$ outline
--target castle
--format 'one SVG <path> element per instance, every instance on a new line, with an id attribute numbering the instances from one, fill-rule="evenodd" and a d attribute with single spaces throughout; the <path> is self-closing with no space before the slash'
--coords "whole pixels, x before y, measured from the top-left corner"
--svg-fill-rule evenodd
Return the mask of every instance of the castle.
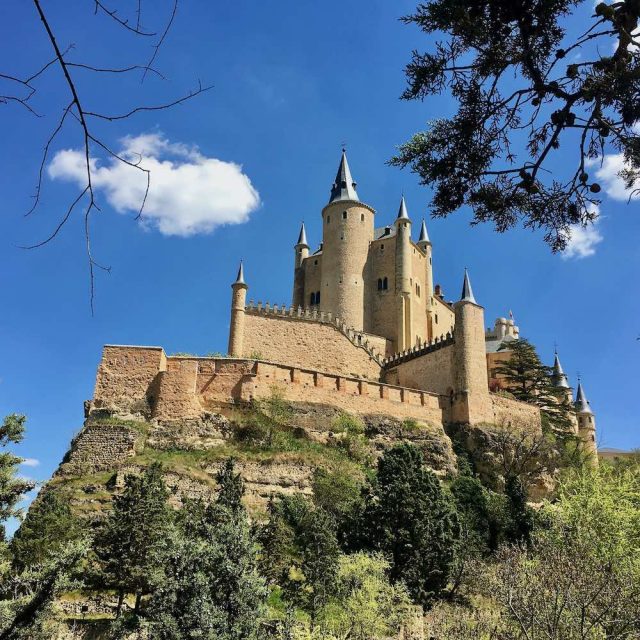
<path id="1" fill-rule="evenodd" d="M 330 406 L 358 414 L 386 414 L 427 423 L 442 429 L 446 424 L 491 425 L 527 424 L 532 430 L 541 428 L 538 408 L 493 391 L 500 385 L 494 370 L 500 361 L 509 357 L 508 342 L 520 336 L 512 319 L 498 318 L 493 329 L 485 330 L 484 308 L 476 301 L 466 269 L 459 301 L 447 302 L 433 278 L 432 244 L 423 220 L 417 243 L 412 240 L 412 223 L 403 197 L 394 223 L 376 228 L 374 208 L 359 199 L 344 149 L 328 203 L 322 208 L 323 236 L 318 250 L 312 253 L 303 223 L 294 251 L 292 306 L 247 301 L 248 288 L 242 263 L 233 284 L 228 357 L 167 356 L 160 347 L 105 346 L 91 409 L 116 408 L 134 413 L 141 411 L 163 423 L 196 418 L 209 411 L 267 396 L 276 384 L 289 401 Z M 581 384 L 577 392 L 575 429 L 589 453 L 595 454 L 595 420 Z M 569 384 L 556 354 L 553 380 L 573 400 Z"/>

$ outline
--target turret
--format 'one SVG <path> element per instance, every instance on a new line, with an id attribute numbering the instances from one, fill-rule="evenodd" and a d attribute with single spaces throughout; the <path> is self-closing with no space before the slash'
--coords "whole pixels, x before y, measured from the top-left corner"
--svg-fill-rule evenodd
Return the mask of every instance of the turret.
<path id="1" fill-rule="evenodd" d="M 576 399 L 574 404 L 578 422 L 578 433 L 582 441 L 583 450 L 588 456 L 590 464 L 598 465 L 596 438 L 596 434 L 595 417 L 588 401 L 581 382 L 579 382 L 577 390 Z"/>
<path id="2" fill-rule="evenodd" d="M 303 221 L 297 242 L 294 246 L 295 257 L 294 258 L 294 280 L 292 304 L 294 308 L 304 306 L 305 294 L 304 288 L 305 282 L 305 276 L 303 264 L 305 259 L 309 256 L 309 246 L 307 242 L 305 226 Z"/>
<path id="3" fill-rule="evenodd" d="M 426 269 L 425 280 L 426 289 L 425 293 L 428 331 L 428 338 L 433 340 L 433 320 L 435 303 L 434 299 L 433 273 L 432 260 L 432 245 L 427 230 L 424 218 L 421 223 L 420 236 L 417 245 L 425 254 Z"/>
<path id="4" fill-rule="evenodd" d="M 323 210 L 323 251 L 320 310 L 332 313 L 350 327 L 359 330 L 364 329 L 364 303 L 365 281 L 368 276 L 366 270 L 369 247 L 374 235 L 374 209 L 360 201 L 356 189 L 356 183 L 352 178 L 345 151 L 343 150 L 336 177 L 331 189 L 329 202 Z"/>
<path id="5" fill-rule="evenodd" d="M 566 403 L 570 407 L 573 403 L 573 399 L 572 390 L 569 384 L 568 379 L 561 365 L 557 351 L 554 352 L 554 360 L 551 378 L 553 385 L 561 391 L 561 398 L 559 401 Z M 571 416 L 571 421 L 573 425 L 574 432 L 577 434 L 579 430 L 578 420 L 576 416 L 572 411 Z"/>
<path id="6" fill-rule="evenodd" d="M 242 357 L 243 353 L 244 329 L 246 297 L 248 287 L 244 279 L 243 263 L 240 262 L 236 280 L 232 285 L 232 298 L 230 327 L 228 351 L 229 355 L 233 357 Z"/>
<path id="7" fill-rule="evenodd" d="M 490 408 L 486 359 L 484 328 L 484 309 L 475 300 L 467 270 L 465 269 L 461 298 L 454 306 L 455 317 L 454 336 L 454 360 L 453 421 L 474 424 L 492 419 Z"/>
<path id="8" fill-rule="evenodd" d="M 402 196 L 398 213 L 395 223 L 396 230 L 395 239 L 396 243 L 395 250 L 395 281 L 397 329 L 397 340 L 396 351 L 402 351 L 413 346 L 411 314 L 411 279 L 412 275 L 411 264 L 411 232 L 412 224 L 408 214 L 404 197 Z"/>

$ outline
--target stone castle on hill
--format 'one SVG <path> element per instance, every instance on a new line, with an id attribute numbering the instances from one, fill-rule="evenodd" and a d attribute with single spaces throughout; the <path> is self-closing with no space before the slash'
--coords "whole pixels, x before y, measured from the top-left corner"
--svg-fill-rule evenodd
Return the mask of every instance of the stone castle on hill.
<path id="1" fill-rule="evenodd" d="M 292 306 L 247 301 L 248 288 L 242 264 L 233 285 L 228 357 L 166 356 L 161 347 L 106 346 L 98 372 L 94 397 L 88 409 L 145 414 L 162 424 L 196 419 L 207 412 L 218 411 L 269 395 L 276 384 L 288 401 L 313 406 L 327 406 L 361 415 L 383 414 L 425 423 L 442 430 L 447 424 L 494 425 L 525 424 L 540 430 L 540 410 L 497 391 L 502 384 L 494 369 L 510 352 L 502 346 L 520 335 L 512 319 L 498 318 L 492 330 L 485 330 L 484 310 L 473 295 L 469 275 L 465 270 L 460 300 L 447 303 L 439 286 L 434 286 L 432 245 L 423 220 L 417 243 L 412 238 L 412 223 L 403 197 L 394 224 L 376 228 L 374 208 L 360 200 L 344 150 L 328 202 L 322 210 L 323 236 L 319 248 L 312 253 L 303 224 L 295 247 Z M 577 392 L 575 429 L 590 453 L 595 453 L 595 419 L 580 384 Z M 556 355 L 554 380 L 572 400 L 569 384 Z"/>

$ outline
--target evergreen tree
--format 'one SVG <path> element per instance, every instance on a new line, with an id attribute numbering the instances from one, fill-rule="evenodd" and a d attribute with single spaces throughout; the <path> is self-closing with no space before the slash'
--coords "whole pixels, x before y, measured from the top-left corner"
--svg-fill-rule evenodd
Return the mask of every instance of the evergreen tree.
<path id="1" fill-rule="evenodd" d="M 201 502 L 188 503 L 180 515 L 168 558 L 165 579 L 153 593 L 147 612 L 150 622 L 150 637 L 159 640 L 211 639 L 222 640 L 250 640 L 257 637 L 262 609 L 266 595 L 264 583 L 257 570 L 257 548 L 252 537 L 246 513 L 239 500 L 244 490 L 240 477 L 233 473 L 233 463 L 227 463 L 219 476 L 221 498 L 214 505 L 205 505 Z M 230 504 L 225 504 L 229 495 L 234 497 Z"/>
<path id="2" fill-rule="evenodd" d="M 307 608 L 311 616 L 312 623 L 314 623 L 321 608 L 325 606 L 336 588 L 336 577 L 338 569 L 339 549 L 336 537 L 334 521 L 323 509 L 310 509 L 303 523 L 300 540 L 303 551 L 301 568 L 305 578 L 305 584 L 311 591 L 308 597 Z"/>
<path id="3" fill-rule="evenodd" d="M 504 377 L 508 389 L 517 399 L 539 407 L 543 417 L 544 422 L 552 428 L 559 431 L 567 431 L 571 429 L 571 418 L 574 413 L 573 405 L 567 400 L 566 389 L 555 386 L 552 378 L 553 368 L 545 365 L 541 361 L 534 346 L 527 339 L 518 339 L 501 344 L 499 350 L 510 350 L 510 358 L 496 366 L 495 373 Z"/>
<path id="4" fill-rule="evenodd" d="M 162 580 L 172 522 L 172 512 L 167 502 L 168 493 L 163 479 L 161 465 L 152 463 L 141 476 L 126 475 L 124 493 L 114 498 L 113 508 L 97 537 L 95 549 L 102 565 L 103 575 L 107 585 L 119 592 L 118 616 L 126 593 L 136 594 L 135 613 L 139 615 L 141 598 L 149 592 Z"/>
<path id="5" fill-rule="evenodd" d="M 426 467 L 420 449 L 406 442 L 387 450 L 379 460 L 377 478 L 371 483 L 361 523 L 369 548 L 381 551 L 390 562 L 390 576 L 394 582 L 403 581 L 414 601 L 425 605 L 446 586 L 454 558 L 454 551 L 460 535 L 459 521 L 451 498 L 445 494 L 436 475 Z"/>
<path id="6" fill-rule="evenodd" d="M 401 166 L 409 165 L 433 191 L 432 212 L 443 218 L 467 204 L 473 211 L 475 223 L 491 221 L 500 233 L 519 224 L 544 230 L 544 237 L 554 251 L 565 249 L 574 225 L 596 220 L 601 186 L 590 173 L 590 164 L 606 154 L 620 154 L 620 176 L 631 193 L 640 189 L 640 134 L 636 124 L 640 121 L 640 35 L 640 6 L 637 0 L 589 3 L 578 0 L 425 0 L 404 21 L 422 29 L 432 50 L 425 53 L 415 50 L 406 70 L 408 86 L 402 97 L 411 101 L 450 91 L 458 111 L 449 118 L 439 117 L 404 145 L 393 162 Z"/>
<path id="7" fill-rule="evenodd" d="M 68 543 L 82 536 L 84 527 L 76 515 L 72 511 L 69 505 L 69 497 L 57 490 L 44 490 L 31 506 L 24 520 L 15 534 L 10 544 L 14 567 L 19 571 L 36 564 L 42 564 Z"/>
<path id="8" fill-rule="evenodd" d="M 25 493 L 31 490 L 35 486 L 33 482 L 17 477 L 18 467 L 23 459 L 6 450 L 7 445 L 20 443 L 24 437 L 26 416 L 18 414 L 11 414 L 6 416 L 0 428 L 0 539 L 4 540 L 4 523 L 8 518 L 20 515 L 21 510 L 15 507 L 22 499 Z"/>
<path id="9" fill-rule="evenodd" d="M 241 499 L 244 493 L 244 485 L 240 474 L 235 474 L 235 462 L 233 458 L 228 458 L 225 462 L 216 476 L 219 489 L 217 500 L 217 504 L 228 509 L 234 513 L 240 512 L 243 508 Z"/>
<path id="10" fill-rule="evenodd" d="M 534 526 L 533 510 L 527 505 L 527 495 L 521 480 L 517 475 L 512 474 L 507 477 L 505 487 L 505 493 L 508 499 L 509 519 L 509 526 L 507 532 L 511 541 L 529 544 Z"/>

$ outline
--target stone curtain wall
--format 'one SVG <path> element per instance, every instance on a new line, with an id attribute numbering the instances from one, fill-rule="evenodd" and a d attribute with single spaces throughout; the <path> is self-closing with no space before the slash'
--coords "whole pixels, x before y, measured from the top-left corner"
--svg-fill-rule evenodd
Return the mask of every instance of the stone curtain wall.
<path id="1" fill-rule="evenodd" d="M 248 358 L 255 357 L 259 359 L 348 376 L 379 380 L 381 367 L 364 349 L 355 345 L 333 325 L 289 316 L 274 315 L 258 315 L 246 311 L 245 322 L 243 355 Z M 380 342 L 380 353 L 383 358 L 385 351 Z"/>
<path id="2" fill-rule="evenodd" d="M 97 373 L 93 404 L 93 409 L 102 408 L 106 409 L 117 408 L 120 414 L 149 413 L 154 391 L 153 384 L 159 372 L 166 369 L 166 357 L 162 347 L 143 347 L 106 345 L 103 350 L 103 354 Z"/>
<path id="3" fill-rule="evenodd" d="M 431 392 L 447 396 L 453 388 L 454 381 L 453 370 L 453 343 L 440 348 L 398 364 L 387 369 L 384 375 L 384 380 L 390 383 L 417 389 L 427 389 Z"/>
<path id="4" fill-rule="evenodd" d="M 499 426 L 516 426 L 524 428 L 530 428 L 534 431 L 539 431 L 541 428 L 541 421 L 540 412 L 538 408 L 523 402 L 496 394 L 492 393 L 490 396 L 493 418 L 492 423 Z"/>

